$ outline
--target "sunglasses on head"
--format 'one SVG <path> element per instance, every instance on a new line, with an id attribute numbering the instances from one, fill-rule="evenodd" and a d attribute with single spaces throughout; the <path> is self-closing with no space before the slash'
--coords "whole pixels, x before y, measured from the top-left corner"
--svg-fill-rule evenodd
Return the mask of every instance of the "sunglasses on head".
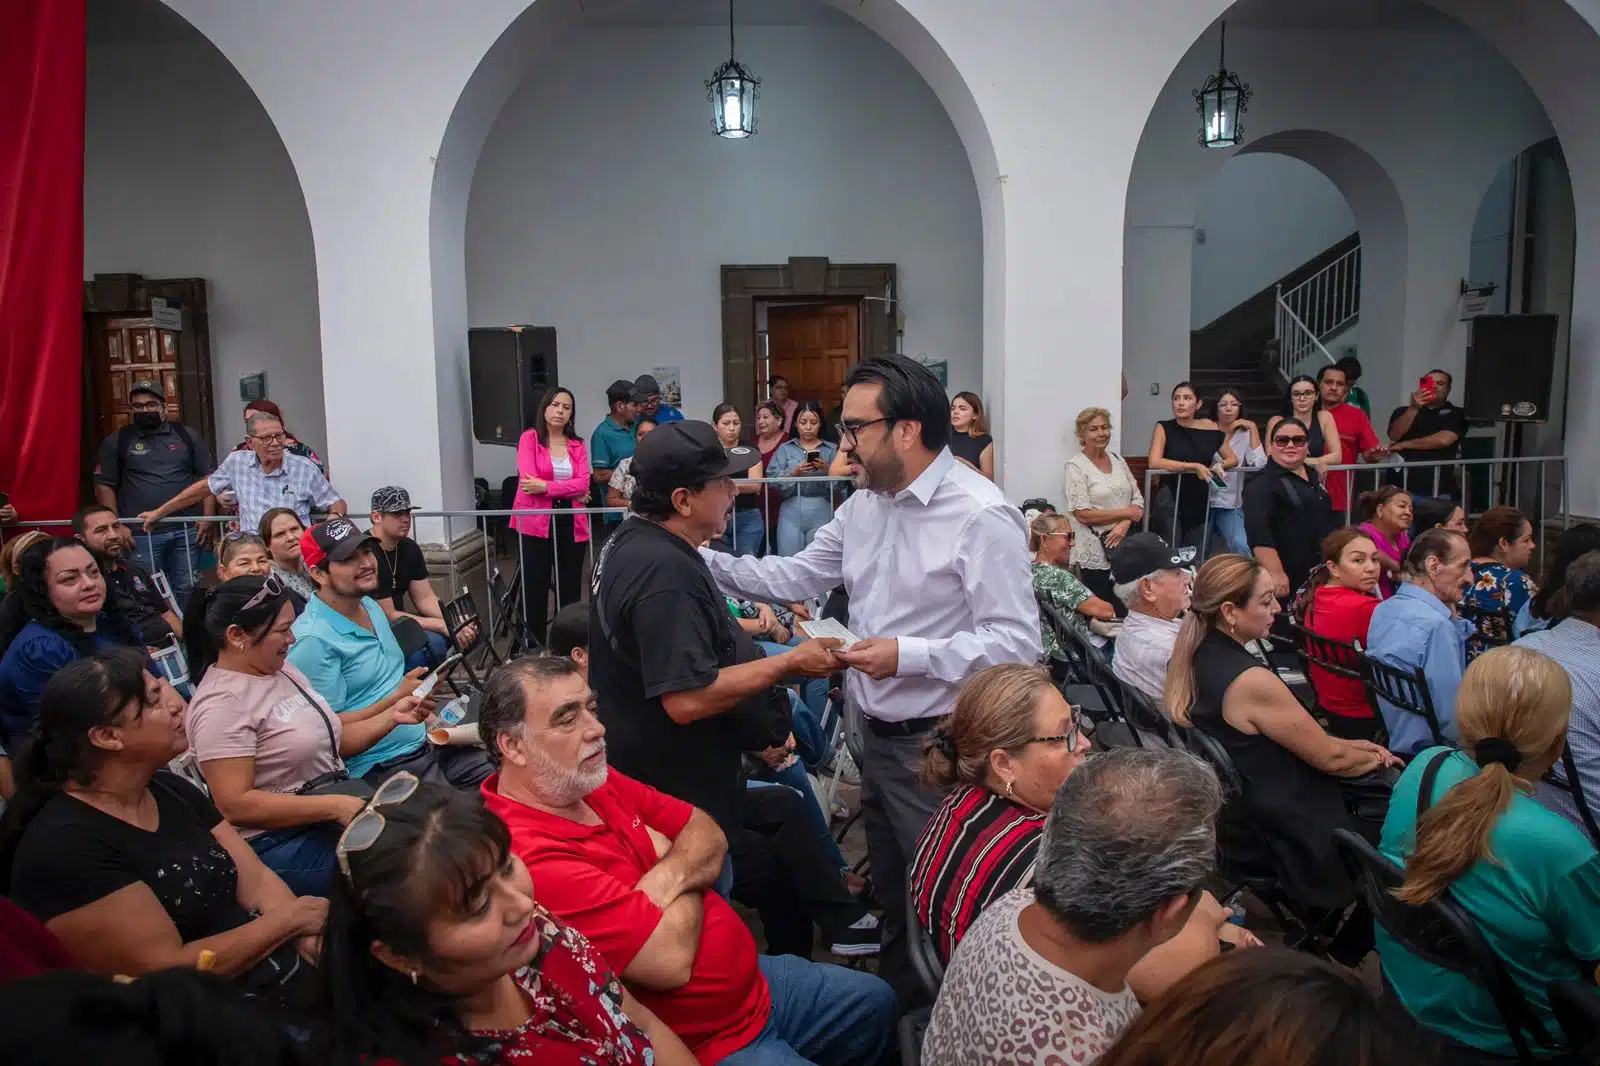
<path id="1" fill-rule="evenodd" d="M 264 581 L 262 588 L 248 601 L 240 608 L 235 617 L 242 615 L 283 594 L 286 588 L 276 572 L 270 572 Z"/>
<path id="2" fill-rule="evenodd" d="M 401 803 L 415 793 L 420 783 L 416 775 L 402 771 L 383 781 L 363 810 L 347 825 L 336 844 L 336 859 L 342 873 L 348 879 L 350 875 L 348 856 L 352 853 L 367 850 L 377 842 L 386 824 L 386 820 L 379 807 Z"/>
<path id="3" fill-rule="evenodd" d="M 1303 446 L 1308 443 L 1308 437 L 1305 435 L 1278 435 L 1273 438 L 1274 444 L 1280 447 L 1294 447 Z"/>

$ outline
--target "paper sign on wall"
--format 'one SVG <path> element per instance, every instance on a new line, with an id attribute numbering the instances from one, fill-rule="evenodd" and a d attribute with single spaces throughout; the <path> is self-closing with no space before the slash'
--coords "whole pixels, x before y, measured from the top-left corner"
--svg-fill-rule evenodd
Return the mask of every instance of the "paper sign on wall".
<path id="1" fill-rule="evenodd" d="M 669 406 L 682 407 L 681 380 L 681 369 L 677 366 L 657 366 L 652 369 L 652 375 L 656 380 L 661 390 L 661 402 Z"/>

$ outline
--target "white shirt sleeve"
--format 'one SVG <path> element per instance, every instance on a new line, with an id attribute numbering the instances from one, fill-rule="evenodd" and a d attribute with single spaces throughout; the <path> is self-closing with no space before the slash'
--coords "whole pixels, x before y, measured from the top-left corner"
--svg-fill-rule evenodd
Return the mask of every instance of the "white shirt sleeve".
<path id="1" fill-rule="evenodd" d="M 959 632 L 945 638 L 898 637 L 898 676 L 926 676 L 954 684 L 989 666 L 1004 663 L 1034 663 L 1041 657 L 1042 648 L 1037 606 L 1026 547 L 1027 533 L 1019 512 L 1009 507 L 989 507 L 973 516 L 956 547 L 956 560 L 961 572 L 963 589 L 975 622 L 975 631 Z"/>
<path id="2" fill-rule="evenodd" d="M 700 552 L 722 592 L 759 602 L 793 603 L 820 596 L 842 583 L 842 522 L 847 511 L 842 507 L 840 513 L 816 533 L 811 544 L 796 556 L 786 557 L 773 555 L 761 558 L 717 552 L 701 547 Z"/>

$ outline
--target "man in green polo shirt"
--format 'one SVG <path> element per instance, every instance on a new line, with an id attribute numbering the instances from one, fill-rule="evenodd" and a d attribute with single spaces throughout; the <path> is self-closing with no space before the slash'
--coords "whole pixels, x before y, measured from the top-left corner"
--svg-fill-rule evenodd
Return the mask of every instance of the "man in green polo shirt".
<path id="1" fill-rule="evenodd" d="M 609 413 L 594 430 L 589 440 L 591 465 L 595 487 L 590 499 L 601 506 L 606 497 L 606 487 L 617 464 L 634 454 L 636 441 L 635 430 L 640 398 L 635 383 L 618 378 L 606 390 Z M 606 515 L 593 544 L 596 550 L 620 520 L 620 516 Z"/>

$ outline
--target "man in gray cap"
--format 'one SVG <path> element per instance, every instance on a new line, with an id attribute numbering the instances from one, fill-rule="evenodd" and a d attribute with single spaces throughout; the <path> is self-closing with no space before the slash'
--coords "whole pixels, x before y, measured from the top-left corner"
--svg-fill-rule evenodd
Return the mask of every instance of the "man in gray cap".
<path id="1" fill-rule="evenodd" d="M 660 385 L 656 378 L 649 374 L 642 374 L 634 381 L 634 390 L 638 400 L 638 413 L 641 420 L 647 419 L 658 424 L 683 421 L 684 416 L 680 408 L 664 402 Z"/>
<path id="2" fill-rule="evenodd" d="M 449 653 L 449 633 L 438 597 L 430 581 L 428 567 L 423 550 L 411 536 L 413 504 L 405 487 L 385 486 L 373 491 L 370 506 L 371 532 L 378 570 L 378 588 L 373 594 L 407 652 L 407 668 L 438 665 Z M 476 634 L 475 626 L 467 626 L 456 637 L 462 649 L 471 645 Z M 407 611 L 407 597 L 411 602 L 411 610 Z"/>
<path id="3" fill-rule="evenodd" d="M 157 378 L 135 381 L 129 393 L 132 423 L 109 435 L 100 445 L 94 479 L 96 502 L 125 518 L 153 511 L 211 473 L 215 467 L 210 450 L 202 437 L 190 428 L 166 418 L 166 386 Z M 208 542 L 215 533 L 215 523 L 200 523 L 198 533 L 192 523 L 171 523 L 134 538 L 139 561 L 146 571 L 163 571 L 180 608 L 186 603 L 197 572 L 195 544 Z M 176 512 L 183 517 L 216 514 L 216 499 L 208 495 L 201 504 Z"/>

